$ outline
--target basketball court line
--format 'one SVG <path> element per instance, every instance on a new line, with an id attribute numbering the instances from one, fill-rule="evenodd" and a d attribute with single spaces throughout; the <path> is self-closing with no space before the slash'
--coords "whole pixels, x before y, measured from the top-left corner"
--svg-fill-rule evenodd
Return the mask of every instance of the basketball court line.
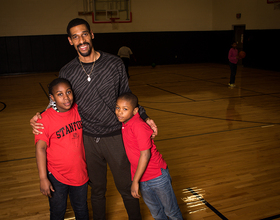
<path id="1" fill-rule="evenodd" d="M 204 118 L 216 120 L 222 120 L 226 121 L 229 119 L 223 118 L 219 118 L 207 116 L 195 115 L 186 113 L 182 113 L 170 111 L 159 109 L 154 108 L 146 106 L 140 105 L 145 108 L 154 110 L 163 112 L 175 114 L 187 116 L 202 118 Z M 270 122 L 260 122 L 254 121 L 238 120 L 234 119 L 230 121 L 241 122 L 252 123 L 263 124 L 260 126 L 266 126 L 271 125 L 280 124 L 280 123 Z"/>
<path id="2" fill-rule="evenodd" d="M 145 75 L 146 74 L 150 75 L 156 73 L 160 73 L 163 71 L 161 70 L 156 71 L 154 68 L 152 71 L 141 72 L 136 74 L 132 74 L 131 77 L 134 76 Z"/>
<path id="3" fill-rule="evenodd" d="M 273 216 L 261 219 L 259 220 L 269 220 L 280 219 L 280 214 Z"/>
<path id="4" fill-rule="evenodd" d="M 220 85 L 224 85 L 222 86 L 226 85 L 227 87 L 227 84 L 216 82 L 215 82 L 205 79 L 198 78 L 186 75 L 175 73 L 174 74 L 181 76 L 186 77 L 197 80 L 197 81 L 201 81 L 208 82 Z M 221 79 L 219 78 L 214 78 L 217 79 Z"/>
<path id="5" fill-rule="evenodd" d="M 202 202 L 210 209 L 218 216 L 223 220 L 228 220 L 225 216 L 216 209 L 209 203 L 204 199 L 197 193 L 191 188 L 187 188 L 187 190 L 197 197 L 201 202 Z"/>
<path id="6" fill-rule="evenodd" d="M 254 126 L 250 127 L 240 128 L 236 129 L 226 130 L 211 132 L 196 134 L 184 136 L 169 138 L 156 140 L 157 142 L 162 141 L 163 141 L 178 139 L 191 137 L 200 136 L 212 134 L 216 134 L 226 132 L 228 132 L 242 130 L 254 128 L 260 128 L 260 126 Z"/>
<path id="7" fill-rule="evenodd" d="M 41 86 L 41 87 L 43 91 L 49 100 L 49 96 L 45 90 L 41 83 L 38 84 Z"/>
<path id="8" fill-rule="evenodd" d="M 35 156 L 33 157 L 24 158 L 14 159 L 10 160 L 0 161 L 0 163 L 10 162 L 24 160 L 32 159 L 37 158 Z"/>
<path id="9" fill-rule="evenodd" d="M 3 106 L 1 110 L 0 108 L 0 112 L 4 110 L 6 108 L 6 104 L 4 102 L 0 102 L 2 105 L 3 103 Z"/>
<path id="10" fill-rule="evenodd" d="M 177 96 L 179 96 L 186 99 L 193 101 L 197 101 L 192 99 L 191 99 L 184 96 L 180 95 L 176 93 L 174 93 L 170 91 L 157 87 L 149 84 L 147 84 L 148 86 L 153 87 L 166 92 L 173 94 Z"/>
<path id="11" fill-rule="evenodd" d="M 266 96 L 266 95 L 278 98 L 280 98 L 280 97 L 276 96 L 272 96 L 272 94 L 279 94 L 280 96 L 280 93 L 268 93 L 266 94 L 247 95 L 239 96 L 225 97 L 212 99 L 196 100 L 194 101 L 196 102 L 200 102 L 215 101 L 227 99 L 242 98 L 246 98 L 262 96 Z M 165 103 L 163 104 L 168 103 L 172 104 L 175 103 L 188 103 L 185 101 L 180 101 L 176 102 L 175 100 L 175 102 L 169 101 L 165 102 L 161 101 L 140 101 L 143 103 Z"/>

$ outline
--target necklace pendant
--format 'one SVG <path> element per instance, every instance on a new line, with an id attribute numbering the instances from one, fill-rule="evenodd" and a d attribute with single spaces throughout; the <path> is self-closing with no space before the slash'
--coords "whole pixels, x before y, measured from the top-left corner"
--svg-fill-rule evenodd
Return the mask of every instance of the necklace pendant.
<path id="1" fill-rule="evenodd" d="M 90 82 L 91 80 L 90 76 L 88 76 L 87 81 Z"/>

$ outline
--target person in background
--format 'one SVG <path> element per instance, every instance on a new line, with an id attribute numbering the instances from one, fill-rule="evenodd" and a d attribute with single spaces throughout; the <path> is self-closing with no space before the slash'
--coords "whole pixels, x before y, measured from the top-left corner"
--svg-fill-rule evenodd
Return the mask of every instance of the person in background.
<path id="1" fill-rule="evenodd" d="M 229 87 L 232 88 L 236 86 L 235 83 L 235 78 L 237 70 L 237 64 L 239 59 L 237 47 L 237 43 L 235 42 L 232 43 L 232 47 L 229 51 L 228 55 L 230 70 L 231 71 L 230 78 Z"/>
<path id="2" fill-rule="evenodd" d="M 128 79 L 130 78 L 130 76 L 128 70 L 128 65 L 129 67 L 131 56 L 136 62 L 136 59 L 130 48 L 126 46 L 122 46 L 119 50 L 118 52 L 118 56 L 123 60 L 125 67 Z"/>

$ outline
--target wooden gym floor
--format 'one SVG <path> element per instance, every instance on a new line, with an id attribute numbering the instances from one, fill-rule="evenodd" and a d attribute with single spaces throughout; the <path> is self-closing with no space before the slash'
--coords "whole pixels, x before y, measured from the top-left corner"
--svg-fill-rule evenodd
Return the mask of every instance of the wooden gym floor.
<path id="1" fill-rule="evenodd" d="M 237 87 L 232 89 L 226 87 L 229 80 L 229 69 L 228 65 L 210 64 L 187 64 L 150 67 L 130 67 L 130 88 L 139 97 L 140 103 L 146 110 L 148 114 L 157 123 L 159 134 L 154 141 L 168 164 L 173 181 L 173 187 L 177 197 L 180 208 L 185 220 L 216 220 L 220 219 L 243 220 L 280 219 L 280 84 L 280 73 L 271 71 L 246 68 L 239 66 L 236 78 Z M 47 93 L 47 84 L 59 74 L 57 73 L 39 73 L 32 74 L 5 76 L 0 76 L 0 131 L 1 135 L 0 158 L 0 219 L 5 220 L 42 220 L 49 219 L 48 200 L 40 192 L 35 157 L 34 139 L 29 122 L 30 118 L 38 111 L 42 110 L 48 105 Z M 114 185 L 112 177 L 109 171 L 108 176 L 107 209 L 107 220 L 118 220 L 127 219 L 121 198 Z M 151 220 L 152 218 L 142 199 L 140 199 L 143 220 Z M 69 204 L 65 218 L 73 220 L 73 213 Z"/>

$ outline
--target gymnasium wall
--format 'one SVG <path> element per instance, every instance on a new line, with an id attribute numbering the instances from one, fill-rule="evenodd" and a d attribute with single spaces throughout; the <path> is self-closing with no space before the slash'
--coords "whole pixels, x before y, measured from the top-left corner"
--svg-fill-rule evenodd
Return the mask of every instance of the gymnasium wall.
<path id="1" fill-rule="evenodd" d="M 89 22 L 95 33 L 130 32 L 170 31 L 188 31 L 211 30 L 212 22 L 212 1 L 210 0 L 158 0 L 131 0 L 131 7 L 133 23 L 119 24 L 118 30 L 112 30 L 112 24 L 92 24 L 92 16 L 80 16 Z M 1 1 L 0 16 L 0 36 L 20 36 L 65 34 L 67 23 L 73 18 L 78 17 L 78 12 L 83 12 L 83 0 L 11 0 Z"/>
<path id="2" fill-rule="evenodd" d="M 280 70 L 274 62 L 277 58 L 273 53 L 274 49 L 278 55 L 279 48 L 280 10 L 274 9 L 275 4 L 267 4 L 266 0 L 198 0 L 140 0 L 131 0 L 132 23 L 118 25 L 117 29 L 113 29 L 112 24 L 93 24 L 91 16 L 80 16 L 89 22 L 95 34 L 94 45 L 96 49 L 116 54 L 119 47 L 125 44 L 131 47 L 137 58 L 137 62 L 132 65 L 150 65 L 153 61 L 157 64 L 190 63 L 214 62 L 219 63 L 227 63 L 227 53 L 230 47 L 230 42 L 234 38 L 233 25 L 246 25 L 244 48 L 249 56 L 244 61 L 244 65 L 261 68 Z M 0 74 L 34 72 L 57 71 L 77 54 L 68 42 L 65 29 L 69 21 L 73 18 L 78 17 L 78 12 L 83 10 L 83 0 L 11 0 L 1 1 L 0 16 Z M 260 52 L 266 56 L 259 64 L 260 56 L 254 52 Z M 241 13 L 241 19 L 236 19 L 236 13 Z"/>

